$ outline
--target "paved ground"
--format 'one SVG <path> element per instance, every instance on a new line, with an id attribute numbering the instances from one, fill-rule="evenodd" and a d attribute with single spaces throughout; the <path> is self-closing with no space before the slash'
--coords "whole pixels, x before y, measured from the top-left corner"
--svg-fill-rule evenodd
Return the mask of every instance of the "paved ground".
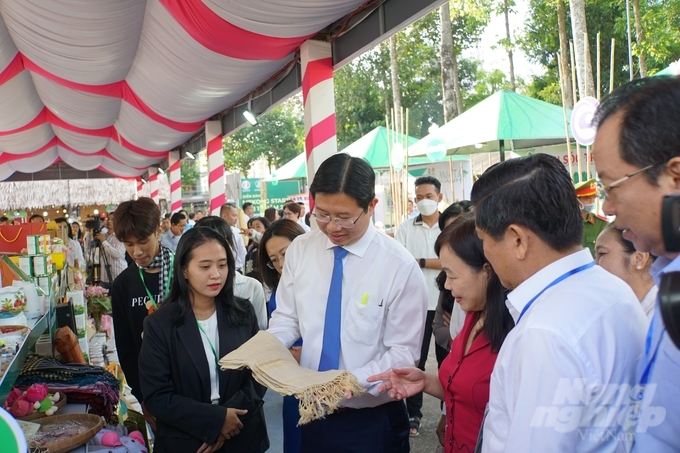
<path id="1" fill-rule="evenodd" d="M 437 425 L 439 421 L 441 412 L 440 410 L 439 401 L 429 395 L 425 395 L 423 403 L 423 417 L 421 430 L 419 436 L 411 438 L 411 453 L 434 453 L 439 443 L 435 431 Z M 282 397 L 274 392 L 268 391 L 265 397 L 265 404 L 264 406 L 271 446 L 268 452 L 273 453 L 283 453 L 283 441 L 281 411 L 282 409 Z M 434 350 L 434 341 L 432 341 L 427 363 L 425 368 L 431 372 L 436 372 L 437 366 Z"/>

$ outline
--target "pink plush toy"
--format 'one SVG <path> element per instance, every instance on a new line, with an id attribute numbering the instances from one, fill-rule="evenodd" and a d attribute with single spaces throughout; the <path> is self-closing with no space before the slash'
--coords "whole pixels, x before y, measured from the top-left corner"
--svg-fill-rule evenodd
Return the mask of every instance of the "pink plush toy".
<path id="1" fill-rule="evenodd" d="M 113 431 L 109 431 L 104 434 L 101 439 L 101 444 L 104 446 L 114 447 L 123 445 L 118 434 Z"/>
<path id="2" fill-rule="evenodd" d="M 8 410 L 13 405 L 16 400 L 20 398 L 23 394 L 23 392 L 17 388 L 13 388 L 8 395 L 6 400 L 5 403 L 5 409 Z"/>
<path id="3" fill-rule="evenodd" d="M 24 396 L 22 396 L 14 402 L 9 412 L 15 417 L 23 417 L 28 415 L 33 412 L 33 404 L 26 400 Z"/>
<path id="4" fill-rule="evenodd" d="M 139 431 L 137 430 L 129 433 L 128 437 L 132 438 L 133 439 L 142 445 L 145 445 L 145 442 L 143 434 Z"/>

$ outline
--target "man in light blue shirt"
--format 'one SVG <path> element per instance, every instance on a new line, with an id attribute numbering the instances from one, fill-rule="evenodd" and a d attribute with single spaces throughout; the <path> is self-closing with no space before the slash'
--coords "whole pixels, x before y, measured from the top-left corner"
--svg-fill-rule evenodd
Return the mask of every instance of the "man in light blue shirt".
<path id="1" fill-rule="evenodd" d="M 658 284 L 663 274 L 680 271 L 680 254 L 666 251 L 662 231 L 662 201 L 665 196 L 680 193 L 680 77 L 654 77 L 634 81 L 619 88 L 604 100 L 595 116 L 594 123 L 598 128 L 593 151 L 593 155 L 601 182 L 600 191 L 604 198 L 603 211 L 608 215 L 616 215 L 615 225 L 624 231 L 623 236 L 634 244 L 638 251 L 651 253 L 659 257 L 650 271 Z M 671 342 L 657 306 L 646 340 L 644 352 L 637 369 L 637 385 L 631 393 L 630 432 L 634 433 L 633 451 L 641 453 L 668 453 L 680 451 L 680 350 Z"/>
<path id="2" fill-rule="evenodd" d="M 176 252 L 178 243 L 185 229 L 186 223 L 186 217 L 179 212 L 177 212 L 171 216 L 170 221 L 171 225 L 169 230 L 161 236 L 161 243 L 164 247 L 169 248 L 172 252 Z"/>

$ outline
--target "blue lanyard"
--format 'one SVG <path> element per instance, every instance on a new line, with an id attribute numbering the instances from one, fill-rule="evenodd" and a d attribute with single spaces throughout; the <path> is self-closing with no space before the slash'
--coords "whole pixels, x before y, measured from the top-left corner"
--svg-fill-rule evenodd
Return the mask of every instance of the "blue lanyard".
<path id="1" fill-rule="evenodd" d="M 641 376 L 640 382 L 641 390 L 638 394 L 638 399 L 642 401 L 644 388 L 648 382 L 650 373 L 656 358 L 657 353 L 661 343 L 661 341 L 659 341 L 653 351 L 651 351 L 653 338 L 654 324 L 655 326 L 656 316 L 654 316 L 650 325 L 646 339 L 645 348 L 645 359 L 649 356 L 650 352 L 652 353 L 651 357 L 646 363 Z M 660 335 L 664 336 L 663 335 L 663 329 Z"/>
<path id="2" fill-rule="evenodd" d="M 518 325 L 522 317 L 525 313 L 538 298 L 546 291 L 569 277 L 592 267 L 596 264 L 593 260 L 592 262 L 586 264 L 571 270 L 562 275 L 553 281 L 544 288 L 535 296 L 527 303 L 521 312 L 515 324 Z"/>

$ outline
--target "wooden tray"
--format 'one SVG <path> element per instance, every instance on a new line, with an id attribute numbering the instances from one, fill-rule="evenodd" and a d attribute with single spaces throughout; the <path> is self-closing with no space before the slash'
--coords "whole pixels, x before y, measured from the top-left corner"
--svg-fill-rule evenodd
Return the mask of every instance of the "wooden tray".
<path id="1" fill-rule="evenodd" d="M 18 420 L 27 421 L 31 421 L 48 416 L 44 413 L 39 412 L 35 412 L 24 417 L 17 418 Z M 61 411 L 66 404 L 66 400 L 67 400 L 66 396 L 63 392 L 59 392 L 60 398 L 55 404 Z M 57 415 L 60 413 L 57 411 Z M 50 416 L 55 417 L 56 415 Z"/>
<path id="2" fill-rule="evenodd" d="M 71 421 L 76 421 L 88 427 L 87 431 L 67 439 L 58 439 L 39 446 L 43 451 L 46 450 L 50 453 L 66 453 L 86 443 L 96 435 L 105 425 L 104 421 L 101 417 L 91 414 L 71 414 L 67 415 L 55 415 L 38 419 L 34 422 L 43 425 Z M 35 442 L 29 440 L 29 448 L 38 447 Z"/>

